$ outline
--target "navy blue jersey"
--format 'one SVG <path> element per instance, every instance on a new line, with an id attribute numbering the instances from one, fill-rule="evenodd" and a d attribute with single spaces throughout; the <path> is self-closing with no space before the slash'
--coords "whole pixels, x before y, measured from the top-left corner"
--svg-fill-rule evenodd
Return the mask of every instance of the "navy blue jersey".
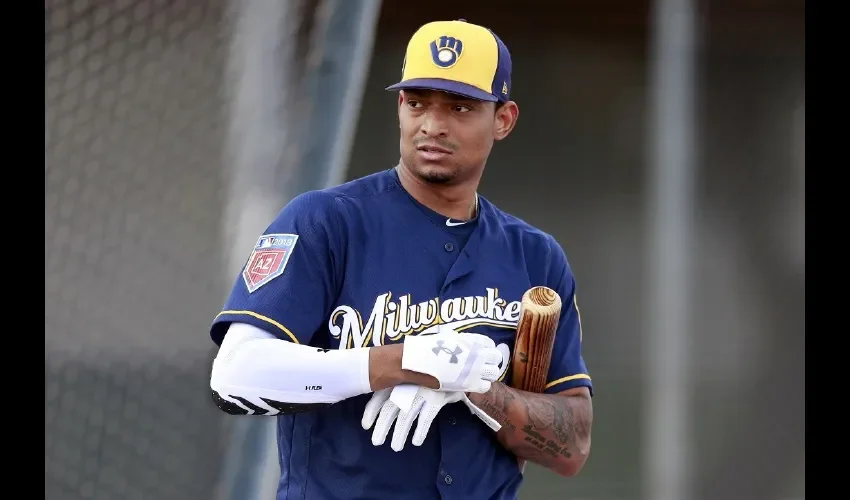
<path id="1" fill-rule="evenodd" d="M 556 336 L 546 392 L 555 393 L 579 386 L 593 387 L 581 354 L 581 325 L 575 301 L 575 280 L 563 251 L 553 237 L 504 212 L 480 196 L 477 218 L 464 224 L 456 223 L 418 203 L 403 189 L 393 168 L 329 189 L 305 193 L 293 199 L 265 231 L 210 331 L 214 342 L 220 343 L 229 322 L 246 322 L 272 333 L 282 340 L 324 348 L 341 349 L 403 342 L 406 335 L 420 335 L 435 331 L 438 324 L 491 337 L 506 356 L 501 380 L 510 379 L 509 352 L 513 347 L 522 294 L 532 286 L 545 285 L 560 293 L 564 306 Z M 421 447 L 407 446 L 397 453 L 387 444 L 377 447 L 371 444 L 371 432 L 360 427 L 368 393 L 312 412 L 277 417 L 279 457 L 281 473 L 277 499 L 337 500 L 515 499 L 522 479 L 515 457 L 497 442 L 495 434 L 460 402 L 443 407 Z"/>

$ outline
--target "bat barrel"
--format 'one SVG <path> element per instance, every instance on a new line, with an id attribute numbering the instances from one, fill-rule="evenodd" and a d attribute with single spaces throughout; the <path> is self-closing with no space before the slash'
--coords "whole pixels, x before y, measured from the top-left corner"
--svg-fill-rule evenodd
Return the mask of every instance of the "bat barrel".
<path id="1" fill-rule="evenodd" d="M 551 359 L 551 354 L 560 317 L 562 302 L 558 293 L 548 287 L 538 286 L 528 290 L 523 296 L 521 310 L 513 356 L 513 370 L 512 383 L 513 387 L 535 393 L 543 392 Z"/>
<path id="2" fill-rule="evenodd" d="M 561 298 L 557 292 L 550 288 L 543 286 L 537 286 L 526 291 L 522 298 L 522 306 L 524 310 L 529 310 L 541 314 L 550 314 L 556 311 L 559 312 L 562 306 Z"/>

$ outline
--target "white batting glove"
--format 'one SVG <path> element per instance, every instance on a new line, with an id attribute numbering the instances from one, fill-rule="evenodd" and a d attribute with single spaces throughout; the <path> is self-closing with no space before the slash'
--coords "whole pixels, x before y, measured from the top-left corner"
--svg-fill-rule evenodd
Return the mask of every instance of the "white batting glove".
<path id="1" fill-rule="evenodd" d="M 390 447 L 397 452 L 402 450 L 415 419 L 419 419 L 412 441 L 413 446 L 421 446 L 436 416 L 445 405 L 461 401 L 477 416 L 495 432 L 501 428 L 500 424 L 471 402 L 464 392 L 443 392 L 404 383 L 391 389 L 386 389 L 376 392 L 367 404 L 361 422 L 362 427 L 367 431 L 374 424 L 372 443 L 376 446 L 382 446 L 395 420 L 395 426 Z"/>
<path id="2" fill-rule="evenodd" d="M 493 340 L 483 335 L 468 333 L 459 333 L 450 329 L 441 329 L 437 334 L 405 337 L 402 358 L 402 369 L 409 370 L 430 375 L 436 378 L 440 385 L 438 391 L 447 392 L 470 392 L 483 393 L 489 391 L 492 382 L 497 380 L 500 374 L 499 364 L 503 361 L 501 352 L 497 349 Z"/>
<path id="3" fill-rule="evenodd" d="M 416 391 L 412 405 L 407 411 L 402 411 L 401 407 L 391 399 L 391 394 L 394 389 L 383 389 L 388 394 L 375 397 L 367 404 L 362 421 L 363 428 L 368 430 L 374 422 L 375 427 L 373 431 L 372 440 L 373 445 L 379 446 L 384 443 L 391 427 L 395 424 L 390 447 L 397 452 L 402 450 L 415 420 L 419 419 L 412 440 L 412 444 L 417 447 L 422 445 L 431 425 L 439 412 L 446 404 L 454 403 L 460 401 L 465 395 L 461 392 L 444 392 L 413 386 Z"/>

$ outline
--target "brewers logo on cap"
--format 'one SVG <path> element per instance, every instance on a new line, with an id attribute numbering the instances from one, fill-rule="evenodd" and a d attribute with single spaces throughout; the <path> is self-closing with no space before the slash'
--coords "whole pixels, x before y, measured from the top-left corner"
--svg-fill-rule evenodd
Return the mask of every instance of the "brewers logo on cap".
<path id="1" fill-rule="evenodd" d="M 506 102 L 510 96 L 511 56 L 505 44 L 489 29 L 462 20 L 431 22 L 419 28 L 410 39 L 404 58 L 401 81 L 386 90 L 423 89 L 444 91 L 479 100 Z"/>
<path id="2" fill-rule="evenodd" d="M 434 63 L 439 67 L 445 69 L 449 68 L 455 65 L 463 52 L 463 42 L 456 38 L 449 36 L 442 36 L 430 43 L 431 56 Z"/>

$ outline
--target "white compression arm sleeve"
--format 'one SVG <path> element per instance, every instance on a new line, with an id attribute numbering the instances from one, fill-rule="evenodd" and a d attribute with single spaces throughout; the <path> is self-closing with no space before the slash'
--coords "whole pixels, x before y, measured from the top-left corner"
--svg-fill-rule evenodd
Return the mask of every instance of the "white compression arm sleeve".
<path id="1" fill-rule="evenodd" d="M 210 385 L 216 403 L 223 411 L 234 414 L 276 415 L 283 413 L 294 413 L 371 392 L 369 377 L 369 348 L 326 350 L 281 340 L 269 333 L 252 325 L 234 322 L 229 327 L 213 364 Z"/>

